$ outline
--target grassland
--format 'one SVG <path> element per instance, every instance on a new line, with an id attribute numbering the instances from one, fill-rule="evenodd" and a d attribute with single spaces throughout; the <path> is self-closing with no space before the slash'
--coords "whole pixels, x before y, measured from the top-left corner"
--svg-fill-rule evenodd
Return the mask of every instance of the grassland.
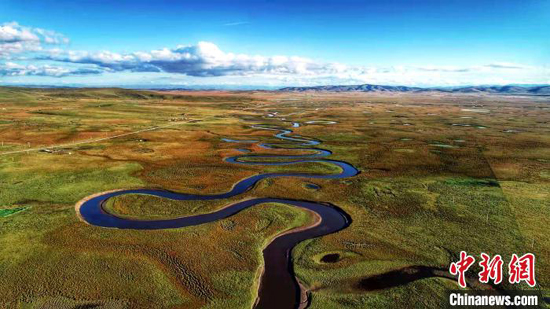
<path id="1" fill-rule="evenodd" d="M 296 274 L 312 293 L 311 308 L 399 307 L 412 304 L 419 308 L 439 308 L 444 302 L 444 290 L 457 287 L 451 280 L 434 278 L 377 291 L 363 291 L 359 283 L 363 278 L 412 265 L 444 267 L 463 249 L 476 256 L 483 252 L 502 255 L 507 262 L 511 253 L 533 252 L 537 258 L 537 288 L 543 290 L 550 286 L 550 193 L 550 100 L 546 97 L 521 97 L 473 95 L 320 94 L 255 92 L 159 92 L 112 89 L 25 89 L 0 87 L 0 290 L 0 308 L 20 308 L 103 306 L 110 308 L 249 308 L 254 300 L 262 248 L 279 233 L 312 220 L 307 213 L 284 205 L 269 204 L 249 209 L 227 219 L 195 227 L 157 231 L 141 231 L 105 229 L 84 224 L 76 217 L 73 204 L 87 195 L 112 189 L 145 187 L 204 194 L 227 192 L 240 179 L 264 172 L 297 172 L 334 173 L 334 166 L 313 163 L 279 166 L 233 165 L 222 161 L 226 157 L 243 153 L 235 149 L 249 149 L 254 154 L 300 154 L 300 151 L 268 150 L 254 144 L 222 142 L 222 138 L 278 142 L 269 131 L 250 128 L 251 123 L 291 127 L 290 120 L 301 123 L 295 134 L 323 140 L 322 147 L 333 151 L 331 159 L 347 161 L 361 170 L 360 175 L 347 179 L 316 179 L 280 178 L 263 180 L 247 193 L 226 201 L 177 202 L 136 195 L 121 196 L 109 202 L 108 210 L 129 218 L 166 218 L 212 211 L 235 201 L 256 197 L 289 198 L 329 202 L 343 208 L 353 219 L 351 226 L 339 233 L 301 243 L 293 252 Z M 322 263 L 322 256 L 337 253 L 340 257 L 336 263 Z M 316 120 L 338 121 L 338 124 L 304 124 Z M 320 190 L 306 189 L 305 182 L 320 185 Z M 277 111 L 276 118 L 264 116 Z"/>

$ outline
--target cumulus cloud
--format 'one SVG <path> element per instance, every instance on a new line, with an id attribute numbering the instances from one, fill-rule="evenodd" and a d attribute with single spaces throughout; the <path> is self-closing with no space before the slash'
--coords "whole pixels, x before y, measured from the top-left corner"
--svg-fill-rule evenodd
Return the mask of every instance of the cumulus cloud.
<path id="1" fill-rule="evenodd" d="M 194 45 L 181 45 L 174 48 L 166 48 L 128 53 L 119 53 L 111 51 L 94 52 L 65 50 L 56 45 L 68 43 L 68 39 L 58 32 L 23 26 L 12 22 L 0 25 L 0 76 L 41 76 L 64 77 L 75 75 L 89 75 L 107 73 L 125 74 L 125 78 L 141 76 L 145 79 L 155 76 L 170 76 L 178 82 L 183 81 L 198 84 L 238 83 L 251 85 L 260 82 L 265 85 L 307 85 L 371 83 L 375 84 L 436 85 L 481 84 L 516 82 L 547 82 L 550 75 L 550 68 L 528 66 L 519 64 L 499 62 L 466 66 L 401 66 L 379 67 L 350 66 L 338 63 L 319 61 L 304 57 L 280 55 L 274 56 L 239 54 L 224 51 L 212 42 L 200 42 Z M 225 25 L 230 26 L 244 24 L 237 22 Z M 103 79 L 117 74 L 104 75 Z"/>
<path id="2" fill-rule="evenodd" d="M 26 52 L 34 52 L 43 50 L 43 45 L 48 44 L 65 44 L 69 42 L 68 38 L 54 31 L 37 28 L 28 27 L 20 25 L 16 22 L 8 22 L 0 25 L 0 58 L 6 58 L 14 54 Z"/>
<path id="3" fill-rule="evenodd" d="M 462 67 L 454 66 L 397 66 L 381 68 L 354 66 L 349 66 L 337 63 L 328 63 L 316 61 L 308 58 L 293 56 L 266 56 L 238 54 L 223 51 L 213 43 L 200 41 L 197 45 L 180 46 L 170 49 L 166 48 L 144 52 L 138 52 L 122 54 L 106 51 L 92 53 L 88 52 L 62 51 L 54 51 L 39 59 L 62 62 L 93 65 L 114 72 L 158 72 L 180 74 L 193 77 L 250 76 L 270 76 L 275 79 L 286 76 L 303 79 L 355 81 L 370 80 L 375 78 L 392 76 L 392 80 L 398 79 L 410 84 L 408 77 L 416 77 L 429 76 L 433 79 L 441 78 L 439 74 L 455 75 L 481 74 L 489 73 L 501 70 L 529 70 L 531 67 L 510 63 L 494 63 L 482 65 Z"/>
<path id="4" fill-rule="evenodd" d="M 69 68 L 60 66 L 44 65 L 36 66 L 38 65 L 25 65 L 19 64 L 12 62 L 8 62 L 0 64 L 0 76 L 42 76 L 61 77 L 73 75 L 82 75 L 99 74 L 105 71 L 94 68 Z"/>
<path id="5" fill-rule="evenodd" d="M 348 70 L 345 65 L 330 63 L 320 63 L 307 58 L 292 56 L 265 56 L 227 53 L 218 48 L 215 44 L 208 42 L 200 42 L 196 45 L 181 46 L 171 49 L 166 48 L 147 52 L 139 52 L 124 54 L 115 53 L 107 51 L 94 53 L 84 52 L 56 52 L 39 59 L 71 63 L 90 64 L 116 71 L 151 72 L 160 72 L 184 74 L 189 76 L 204 77 L 233 75 L 270 74 L 280 75 L 285 74 L 297 74 L 309 76 L 319 74 L 334 74 Z"/>

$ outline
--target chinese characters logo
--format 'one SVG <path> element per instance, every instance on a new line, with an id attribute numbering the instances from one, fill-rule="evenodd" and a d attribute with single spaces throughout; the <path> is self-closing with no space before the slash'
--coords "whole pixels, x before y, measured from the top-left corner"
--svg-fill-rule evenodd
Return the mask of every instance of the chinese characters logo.
<path id="1" fill-rule="evenodd" d="M 535 273 L 535 256 L 531 253 L 527 253 L 520 257 L 516 254 L 512 254 L 511 260 L 508 265 L 509 283 L 514 284 L 519 283 L 523 281 L 533 288 L 536 284 Z M 489 283 L 490 280 L 493 280 L 494 284 L 500 284 L 503 279 L 503 267 L 504 261 L 500 255 L 496 255 L 491 258 L 487 253 L 481 253 L 481 260 L 479 264 L 482 270 L 478 273 L 479 281 L 483 283 Z M 464 251 L 460 251 L 460 260 L 450 264 L 449 271 L 452 275 L 458 275 L 458 283 L 462 288 L 466 288 L 467 284 L 466 279 L 466 272 L 475 262 L 475 258 Z"/>

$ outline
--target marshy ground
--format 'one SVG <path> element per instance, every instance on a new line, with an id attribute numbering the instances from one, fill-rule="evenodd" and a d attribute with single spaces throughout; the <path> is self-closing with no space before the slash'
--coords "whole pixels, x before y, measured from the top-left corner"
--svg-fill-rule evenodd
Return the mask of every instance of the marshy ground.
<path id="1" fill-rule="evenodd" d="M 362 172 L 350 179 L 305 179 L 289 178 L 267 179 L 233 200 L 218 201 L 176 202 L 148 196 L 120 196 L 106 205 L 112 213 L 132 218 L 167 218 L 212 211 L 239 200 L 256 197 L 266 197 L 327 202 L 339 206 L 353 218 L 350 227 L 337 233 L 301 243 L 293 251 L 294 268 L 299 279 L 312 293 L 310 308 L 375 308 L 411 306 L 437 308 L 446 303 L 445 290 L 457 288 L 456 282 L 440 276 L 428 276 L 424 270 L 446 268 L 462 249 L 470 254 L 501 254 L 506 262 L 512 253 L 535 253 L 538 289 L 547 290 L 550 285 L 550 103 L 549 97 L 517 96 L 417 94 L 228 92 L 153 92 L 112 89 L 41 89 L 0 88 L 0 290 L 0 308 L 55 306 L 73 307 L 94 305 L 115 308 L 248 308 L 254 302 L 263 247 L 280 232 L 309 223 L 310 214 L 281 204 L 265 204 L 220 221 L 189 228 L 152 231 L 106 229 L 85 224 L 76 217 L 74 204 L 85 196 L 108 190 L 127 188 L 160 188 L 188 193 L 211 194 L 229 191 L 233 184 L 246 177 L 265 172 L 293 172 L 332 173 L 334 166 L 314 163 L 274 166 L 236 165 L 223 162 L 223 158 L 249 151 L 253 154 L 300 154 L 304 151 L 268 150 L 254 144 L 225 142 L 224 138 L 249 141 L 276 142 L 271 133 L 249 127 L 255 123 L 291 128 L 298 135 L 323 140 L 323 147 L 333 152 L 331 159 L 349 162 Z M 416 279 L 399 285 L 378 282 L 410 269 L 423 271 L 407 275 Z"/>

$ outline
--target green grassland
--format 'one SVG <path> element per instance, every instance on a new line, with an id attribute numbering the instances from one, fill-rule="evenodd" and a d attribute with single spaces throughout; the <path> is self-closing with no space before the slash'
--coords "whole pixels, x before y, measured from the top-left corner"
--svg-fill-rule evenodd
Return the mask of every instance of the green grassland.
<path id="1" fill-rule="evenodd" d="M 292 253 L 297 278 L 311 291 L 311 308 L 376 308 L 393 307 L 438 308 L 445 304 L 445 290 L 458 287 L 449 279 L 432 278 L 374 291 L 364 291 L 359 283 L 363 278 L 414 265 L 446 268 L 462 249 L 478 257 L 480 253 L 501 254 L 506 262 L 512 253 L 533 252 L 537 258 L 537 289 L 544 290 L 550 287 L 550 147 L 548 98 L 463 95 L 322 94 L 243 92 L 161 92 L 114 89 L 33 89 L 0 87 L 0 290 L 0 308 L 85 307 L 126 308 L 251 308 L 255 298 L 263 249 L 278 233 L 312 222 L 311 214 L 283 204 L 267 204 L 247 209 L 230 218 L 198 226 L 170 230 L 140 231 L 100 228 L 82 223 L 76 215 L 74 204 L 88 195 L 108 190 L 130 188 L 159 188 L 188 193 L 211 194 L 226 192 L 239 180 L 263 172 L 337 173 L 339 168 L 323 163 L 305 163 L 280 166 L 242 165 L 226 163 L 222 158 L 244 154 L 236 149 L 250 149 L 252 154 L 300 154 L 304 151 L 268 150 L 252 144 L 224 143 L 220 138 L 249 139 L 278 144 L 271 131 L 250 128 L 251 123 L 290 127 L 289 122 L 263 117 L 272 112 L 303 125 L 293 129 L 297 135 L 322 140 L 320 147 L 334 152 L 330 159 L 347 161 L 361 170 L 359 175 L 346 179 L 277 178 L 261 180 L 251 191 L 223 201 L 172 201 L 144 195 L 122 195 L 107 202 L 107 210 L 120 216 L 137 219 L 168 218 L 210 212 L 240 200 L 261 197 L 285 198 L 329 202 L 345 210 L 353 218 L 350 226 L 340 232 L 299 244 Z M 326 254 L 338 254 L 340 258 L 334 263 L 321 262 Z M 304 124 L 314 120 L 332 120 L 338 124 Z M 305 182 L 320 185 L 318 191 L 306 188 Z M 487 113 L 470 112 L 475 109 L 486 109 Z M 526 288 L 504 284 L 506 288 Z"/>

